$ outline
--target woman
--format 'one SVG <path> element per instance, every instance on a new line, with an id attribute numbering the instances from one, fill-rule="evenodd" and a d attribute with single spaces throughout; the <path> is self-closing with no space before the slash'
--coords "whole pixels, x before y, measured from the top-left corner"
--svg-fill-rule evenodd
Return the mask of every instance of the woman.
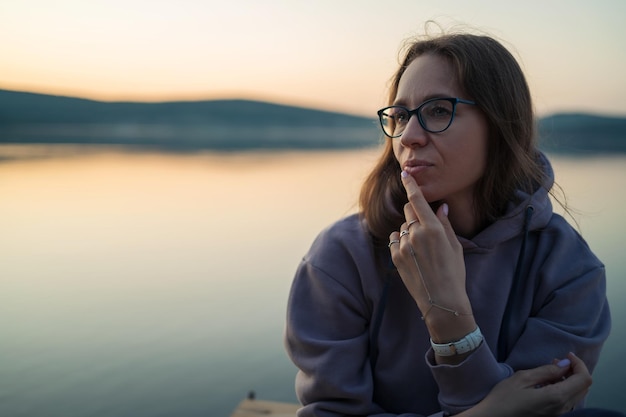
<path id="1" fill-rule="evenodd" d="M 582 406 L 600 350 L 610 331 L 610 317 L 605 292 L 605 268 L 574 229 L 552 210 L 549 195 L 554 180 L 550 163 L 535 147 L 531 97 L 523 74 L 515 59 L 502 45 L 490 37 L 467 34 L 450 34 L 414 42 L 407 50 L 403 62 L 392 79 L 388 107 L 379 111 L 381 126 L 387 138 L 381 158 L 361 189 L 361 212 L 340 221 L 320 234 L 298 268 L 290 293 L 285 346 L 299 370 L 295 388 L 303 406 L 299 416 L 376 415 L 555 416 Z"/>

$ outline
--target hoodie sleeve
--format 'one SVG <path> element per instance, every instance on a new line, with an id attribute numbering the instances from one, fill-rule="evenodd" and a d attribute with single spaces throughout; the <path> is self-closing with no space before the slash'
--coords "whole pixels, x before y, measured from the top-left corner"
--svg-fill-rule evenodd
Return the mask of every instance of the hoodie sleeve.
<path id="1" fill-rule="evenodd" d="M 287 350 L 292 360 L 299 369 L 296 379 L 296 393 L 304 407 L 299 411 L 298 416 L 312 416 L 365 415 L 367 408 L 367 400 L 372 394 L 372 379 L 366 362 L 368 341 L 367 320 L 362 303 L 346 287 L 318 268 L 303 260 L 297 271 L 289 296 L 286 335 Z"/>
<path id="2" fill-rule="evenodd" d="M 440 405 L 447 415 L 457 414 L 470 408 L 483 400 L 495 385 L 513 374 L 512 368 L 504 363 L 498 363 L 486 343 L 483 343 L 462 362 L 456 365 L 436 364 L 435 357 L 433 350 L 429 349 L 426 355 L 426 360 L 440 389 L 439 396 Z"/>
<path id="3" fill-rule="evenodd" d="M 296 379 L 296 393 L 303 406 L 298 412 L 299 417 L 310 416 L 394 416 L 373 402 L 373 379 L 368 356 L 369 342 L 369 325 L 372 307 L 361 287 L 358 266 L 352 257 L 336 243 L 327 241 L 323 244 L 315 244 L 309 254 L 298 267 L 291 289 L 288 301 L 285 341 L 286 349 L 291 359 L 299 369 Z M 400 414 L 407 417 L 420 417 L 416 414 Z"/>
<path id="4" fill-rule="evenodd" d="M 530 316 L 522 330 L 521 334 L 506 360 L 514 366 L 524 367 L 528 362 L 550 361 L 554 358 L 561 358 L 571 351 L 581 358 L 591 373 L 597 364 L 602 347 L 610 332 L 611 318 L 606 293 L 606 277 L 604 265 L 594 256 L 584 241 L 574 230 L 567 234 L 560 232 L 546 240 L 545 246 L 550 246 L 551 250 L 537 270 L 533 289 L 535 293 L 530 310 Z"/>
<path id="5" fill-rule="evenodd" d="M 432 350 L 427 353 L 426 360 L 440 388 L 439 399 L 442 409 L 452 414 L 465 410 L 483 399 L 495 384 L 519 370 L 535 368 L 566 356 L 568 352 L 573 352 L 584 361 L 590 372 L 595 368 L 603 345 L 610 333 L 611 321 L 606 295 L 606 280 L 604 266 L 589 249 L 583 239 L 560 218 L 556 217 L 552 225 L 540 233 L 541 237 L 534 248 L 529 267 L 529 275 L 520 297 L 520 308 L 512 315 L 510 328 L 516 330 L 509 335 L 510 352 L 503 362 L 498 362 L 494 354 L 495 348 L 484 343 L 461 364 L 454 366 L 436 364 Z M 470 380 L 471 388 L 467 387 Z"/>

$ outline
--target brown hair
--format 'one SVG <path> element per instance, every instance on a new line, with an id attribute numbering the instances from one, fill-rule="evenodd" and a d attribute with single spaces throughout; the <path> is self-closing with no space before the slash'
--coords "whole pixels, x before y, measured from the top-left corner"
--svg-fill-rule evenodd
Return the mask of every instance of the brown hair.
<path id="1" fill-rule="evenodd" d="M 485 115 L 488 125 L 488 150 L 486 171 L 477 184 L 474 200 L 474 209 L 483 216 L 482 222 L 491 222 L 503 214 L 507 204 L 513 197 L 516 189 L 532 192 L 535 187 L 543 182 L 543 171 L 537 158 L 534 115 L 529 89 L 522 70 L 513 56 L 501 43 L 488 36 L 463 33 L 459 34 L 446 34 L 415 41 L 407 45 L 401 65 L 391 79 L 388 101 L 389 105 L 395 100 L 400 79 L 411 62 L 423 54 L 433 54 L 443 57 L 451 63 L 459 84 Z M 378 239 L 386 240 L 391 232 L 397 229 L 404 220 L 402 207 L 408 201 L 400 179 L 400 168 L 394 156 L 391 139 L 387 139 L 380 159 L 363 184 L 360 196 L 361 213 L 366 220 L 371 233 Z"/>

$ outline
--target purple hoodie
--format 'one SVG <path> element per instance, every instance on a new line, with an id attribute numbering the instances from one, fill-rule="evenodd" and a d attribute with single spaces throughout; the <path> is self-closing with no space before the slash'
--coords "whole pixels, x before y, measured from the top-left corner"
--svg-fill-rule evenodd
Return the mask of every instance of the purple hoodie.
<path id="1" fill-rule="evenodd" d="M 298 267 L 289 296 L 285 340 L 286 349 L 299 371 L 296 378 L 296 393 L 304 407 L 299 410 L 298 416 L 393 415 L 415 416 L 456 414 L 480 402 L 496 384 L 517 370 L 533 368 L 563 357 L 571 351 L 583 359 L 590 371 L 594 370 L 602 346 L 610 331 L 610 315 L 606 297 L 605 269 L 579 234 L 560 216 L 554 213 L 547 191 L 553 183 L 553 173 L 549 162 L 543 158 L 548 181 L 533 194 L 518 193 L 518 202 L 509 206 L 506 214 L 470 240 L 458 237 L 464 249 L 467 290 L 476 320 L 485 338 L 483 343 L 459 365 L 437 365 L 420 312 L 395 271 L 388 272 L 389 253 L 386 245 L 375 245 L 359 215 L 348 216 L 321 232 Z M 516 272 L 516 264 L 524 242 L 524 267 L 517 275 L 520 284 L 514 292 L 515 305 L 503 327 L 503 319 Z M 529 205 L 533 207 L 525 239 L 524 224 Z M 382 320 L 376 332 L 374 322 L 382 309 Z M 389 280 L 386 296 L 382 296 L 385 280 Z M 498 342 L 506 349 L 498 356 Z"/>

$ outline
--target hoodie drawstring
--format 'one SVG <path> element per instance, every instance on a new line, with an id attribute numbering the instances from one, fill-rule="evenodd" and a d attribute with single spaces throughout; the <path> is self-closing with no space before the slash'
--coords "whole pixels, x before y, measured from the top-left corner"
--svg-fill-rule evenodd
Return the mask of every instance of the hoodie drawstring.
<path id="1" fill-rule="evenodd" d="M 519 253 L 511 288 L 502 321 L 498 341 L 497 357 L 499 362 L 503 362 L 508 355 L 509 351 L 508 341 L 509 337 L 509 328 L 511 317 L 514 311 L 518 309 L 517 303 L 519 299 L 518 295 L 521 291 L 523 283 L 521 275 L 525 263 L 526 253 L 526 245 L 528 238 L 530 222 L 535 208 L 531 205 L 526 206 L 523 229 L 523 238 Z"/>

